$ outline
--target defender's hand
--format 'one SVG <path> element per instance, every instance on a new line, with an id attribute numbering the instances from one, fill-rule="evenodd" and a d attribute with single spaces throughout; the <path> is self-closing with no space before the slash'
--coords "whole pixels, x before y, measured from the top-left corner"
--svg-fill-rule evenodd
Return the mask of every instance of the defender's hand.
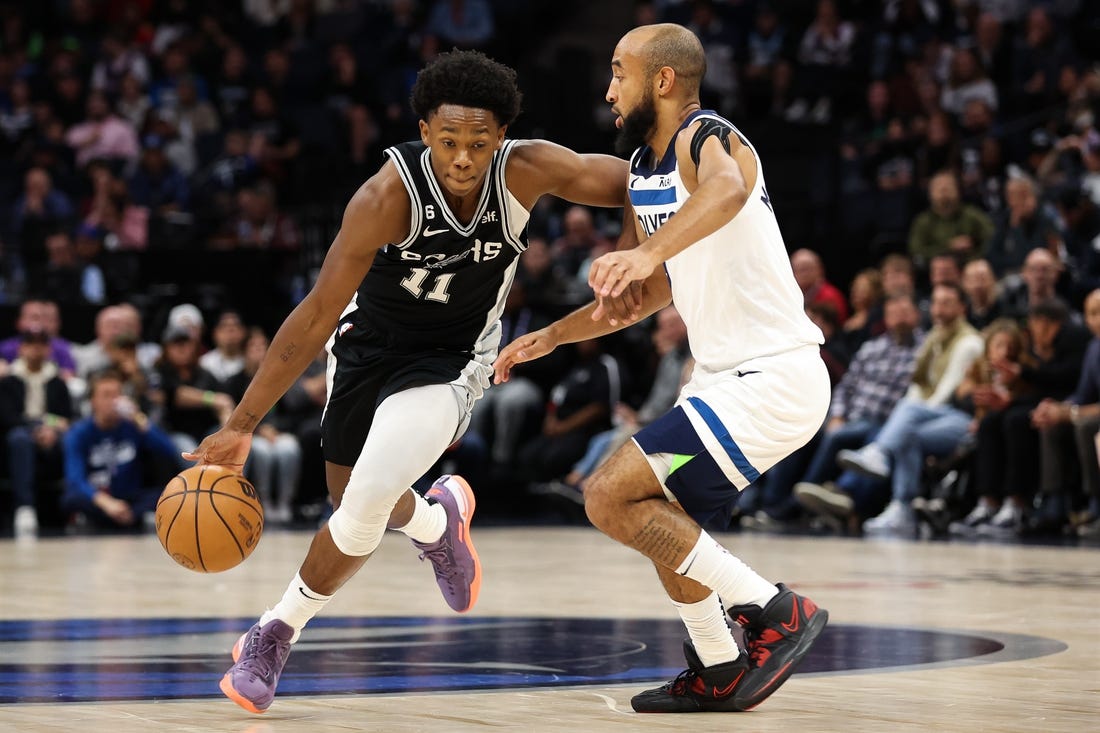
<path id="1" fill-rule="evenodd" d="M 612 252 L 599 257 L 593 262 L 589 274 L 589 283 L 597 297 L 619 297 L 633 281 L 642 281 L 648 278 L 659 263 L 647 253 L 637 248 Z"/>

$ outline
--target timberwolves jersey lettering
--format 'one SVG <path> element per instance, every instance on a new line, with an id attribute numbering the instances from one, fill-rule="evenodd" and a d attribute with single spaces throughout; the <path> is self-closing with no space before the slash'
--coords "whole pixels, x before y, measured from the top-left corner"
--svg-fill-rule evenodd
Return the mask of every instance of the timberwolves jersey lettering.
<path id="1" fill-rule="evenodd" d="M 460 222 L 451 210 L 430 167 L 430 150 L 418 140 L 388 148 L 385 153 L 395 166 L 410 196 L 411 216 L 409 235 L 401 242 L 389 244 L 378 252 L 352 303 L 355 323 L 383 335 L 395 350 L 444 349 L 473 353 L 496 349 L 497 343 L 486 343 L 487 337 L 500 338 L 496 326 L 516 269 L 519 255 L 526 249 L 526 225 L 530 214 L 507 190 L 505 179 L 506 161 L 515 141 L 506 141 L 495 155 L 483 186 L 475 214 L 467 224 Z"/>
<path id="2" fill-rule="evenodd" d="M 699 368 L 712 372 L 730 370 L 751 359 L 785 352 L 810 344 L 822 344 L 822 334 L 803 312 L 803 294 L 797 285 L 764 182 L 763 169 L 755 149 L 733 125 L 712 111 L 702 110 L 691 114 L 679 129 L 683 130 L 697 121 L 714 124 L 738 137 L 757 159 L 757 176 L 745 205 L 731 221 L 666 261 L 674 302 L 687 326 L 691 350 Z M 629 195 L 640 228 L 648 238 L 677 213 L 690 194 L 680 178 L 674 138 L 660 160 L 647 145 L 637 149 L 631 159 Z"/>

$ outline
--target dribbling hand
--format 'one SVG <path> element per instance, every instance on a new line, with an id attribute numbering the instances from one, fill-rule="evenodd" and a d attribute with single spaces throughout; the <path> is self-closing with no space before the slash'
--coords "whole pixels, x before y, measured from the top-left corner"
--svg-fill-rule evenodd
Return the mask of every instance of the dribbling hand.
<path id="1" fill-rule="evenodd" d="M 252 433 L 239 431 L 228 428 L 223 428 L 208 436 L 192 452 L 181 454 L 184 459 L 206 465 L 213 465 L 242 470 L 245 464 L 251 447 Z"/>

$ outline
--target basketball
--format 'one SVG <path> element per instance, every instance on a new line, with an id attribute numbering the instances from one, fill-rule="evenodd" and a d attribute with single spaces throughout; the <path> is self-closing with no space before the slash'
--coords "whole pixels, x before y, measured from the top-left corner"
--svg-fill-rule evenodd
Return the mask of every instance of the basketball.
<path id="1" fill-rule="evenodd" d="M 161 544 L 172 559 L 187 569 L 203 573 L 213 573 L 228 570 L 245 560 L 256 547 L 263 531 L 264 513 L 255 488 L 242 475 L 218 466 L 200 465 L 183 470 L 169 482 L 158 501 L 156 509 L 156 528 Z"/>

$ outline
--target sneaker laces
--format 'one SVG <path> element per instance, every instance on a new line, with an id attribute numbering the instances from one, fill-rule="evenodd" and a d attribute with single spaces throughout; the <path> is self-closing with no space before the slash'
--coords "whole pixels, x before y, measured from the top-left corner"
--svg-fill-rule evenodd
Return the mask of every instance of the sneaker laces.
<path id="1" fill-rule="evenodd" d="M 443 580 L 449 584 L 452 589 L 458 587 L 458 576 L 460 571 L 453 559 L 453 551 L 448 537 L 444 536 L 432 547 L 424 548 L 419 556 L 421 560 L 427 559 L 432 562 L 437 579 Z"/>
<path id="2" fill-rule="evenodd" d="M 684 695 L 686 690 L 690 690 L 699 674 L 695 670 L 688 668 L 681 672 L 677 677 L 663 685 L 661 689 L 666 691 L 670 694 L 680 696 Z"/>
<path id="3" fill-rule="evenodd" d="M 271 635 L 266 635 L 259 631 L 247 639 L 238 666 L 266 680 L 272 679 L 279 654 L 279 641 Z"/>

